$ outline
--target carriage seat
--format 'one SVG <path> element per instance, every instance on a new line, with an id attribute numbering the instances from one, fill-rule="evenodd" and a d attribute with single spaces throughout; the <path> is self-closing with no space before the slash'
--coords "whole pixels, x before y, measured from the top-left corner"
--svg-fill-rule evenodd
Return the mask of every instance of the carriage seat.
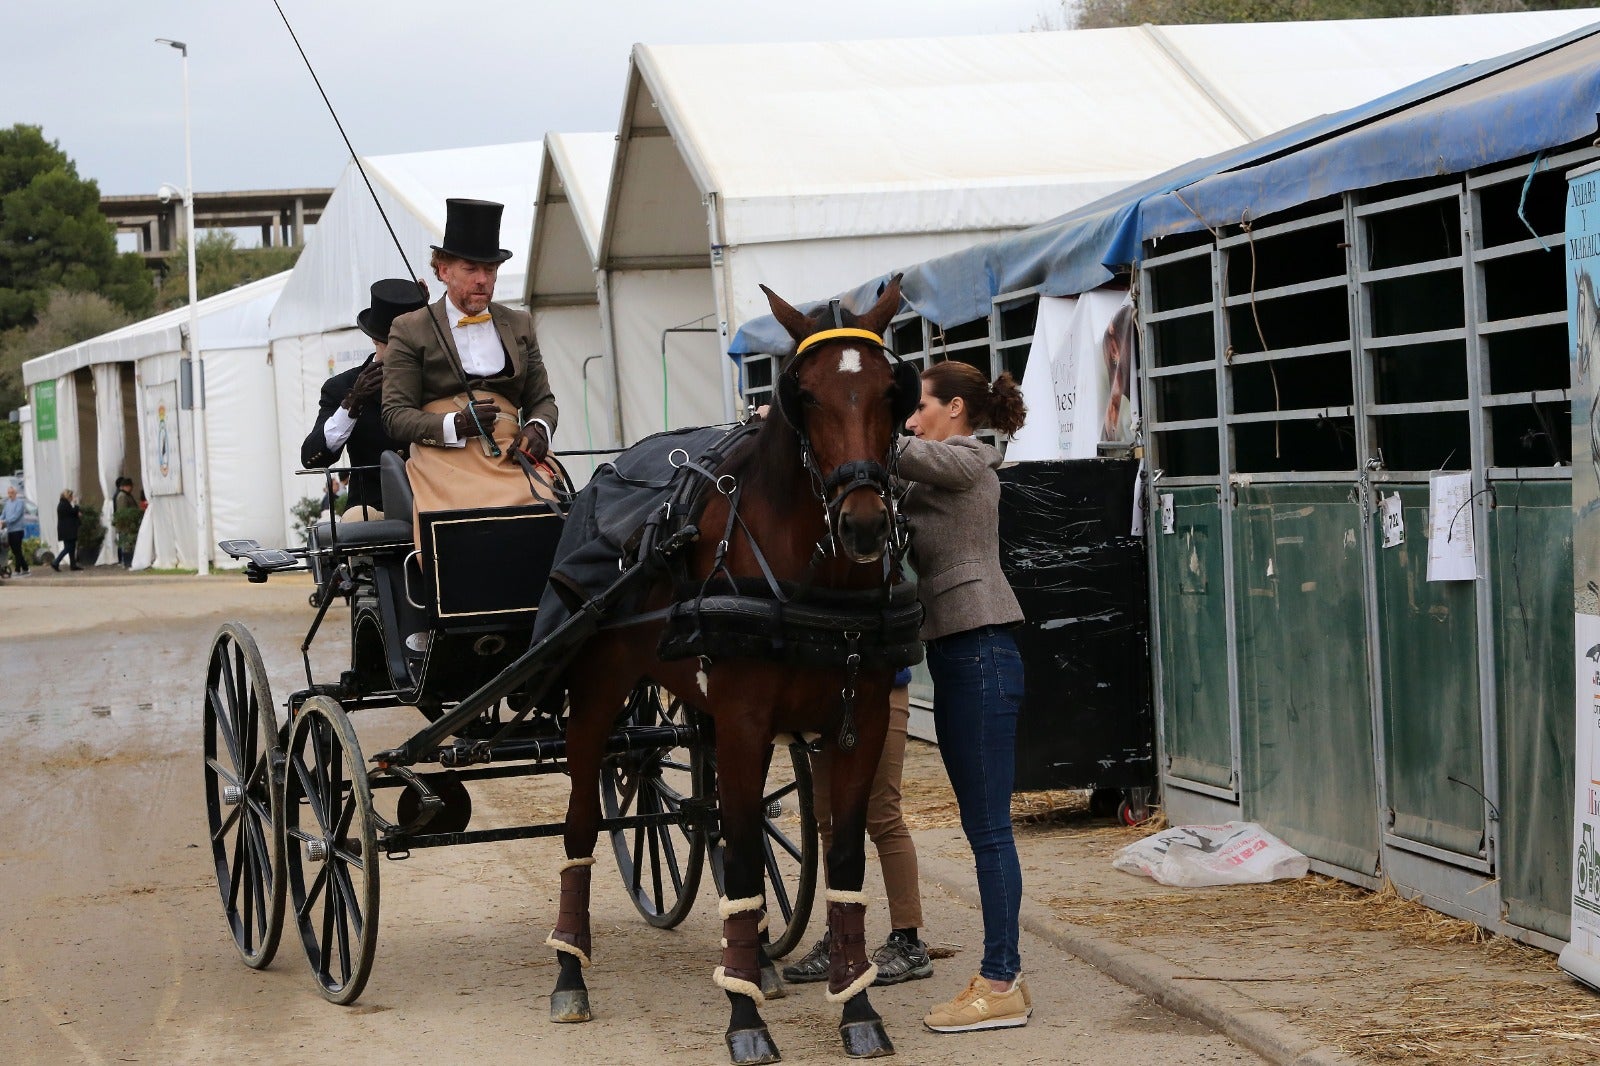
<path id="1" fill-rule="evenodd" d="M 411 522 L 386 518 L 382 520 L 361 522 L 338 522 L 337 543 L 341 551 L 350 550 L 368 551 L 388 547 L 409 549 L 412 545 Z M 334 544 L 334 533 L 331 522 L 319 522 L 312 528 L 310 544 L 312 549 L 327 549 Z"/>
<path id="2" fill-rule="evenodd" d="M 404 523 L 409 538 L 414 507 L 413 495 L 406 469 L 406 460 L 398 451 L 387 450 L 380 454 L 379 473 L 381 497 L 384 503 L 385 522 L 393 521 Z"/>

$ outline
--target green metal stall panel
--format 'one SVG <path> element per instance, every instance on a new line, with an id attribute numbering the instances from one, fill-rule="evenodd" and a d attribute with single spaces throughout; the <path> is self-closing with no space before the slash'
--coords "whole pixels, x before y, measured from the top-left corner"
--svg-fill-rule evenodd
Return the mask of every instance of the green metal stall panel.
<path id="1" fill-rule="evenodd" d="M 1569 937 L 1574 770 L 1574 678 L 1568 649 L 1573 648 L 1571 491 L 1569 481 L 1497 483 L 1490 527 L 1494 585 L 1501 813 L 1499 873 L 1509 921 L 1563 940 Z"/>
<path id="2" fill-rule="evenodd" d="M 1232 746 L 1227 669 L 1226 602 L 1220 503 L 1216 487 L 1171 488 L 1174 520 L 1172 533 L 1152 532 L 1156 565 L 1162 674 L 1163 722 L 1168 774 L 1219 788 L 1232 788 Z M 1159 531 L 1161 510 L 1157 508 L 1155 522 Z"/>
<path id="3" fill-rule="evenodd" d="M 1306 854 L 1346 869 L 1372 875 L 1378 869 L 1380 840 L 1367 651 L 1362 511 L 1348 484 L 1281 484 L 1240 488 L 1235 516 L 1235 534 L 1240 717 L 1241 798 L 1245 817 L 1261 823 Z"/>
<path id="4" fill-rule="evenodd" d="M 1402 502 L 1404 542 L 1388 549 L 1381 546 L 1381 523 L 1372 523 L 1378 541 L 1376 575 L 1384 741 L 1384 770 L 1394 835 L 1475 859 L 1484 852 L 1483 757 L 1478 671 L 1474 581 L 1427 581 L 1429 487 L 1398 486 Z M 1384 496 L 1396 492 L 1396 486 L 1382 486 Z"/>

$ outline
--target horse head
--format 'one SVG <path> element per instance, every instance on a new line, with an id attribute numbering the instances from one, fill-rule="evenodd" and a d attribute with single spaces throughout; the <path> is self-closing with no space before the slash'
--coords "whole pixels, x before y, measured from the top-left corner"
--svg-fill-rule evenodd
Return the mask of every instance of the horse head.
<path id="1" fill-rule="evenodd" d="M 916 405 L 921 385 L 915 367 L 890 354 L 881 337 L 901 305 L 899 275 L 888 283 L 872 308 L 860 317 L 834 302 L 807 317 L 762 285 L 774 315 L 796 342 L 796 351 L 782 363 L 776 385 L 776 410 L 798 435 L 802 455 L 828 516 L 827 540 L 852 563 L 877 562 L 887 548 L 893 525 L 891 478 L 896 428 Z"/>

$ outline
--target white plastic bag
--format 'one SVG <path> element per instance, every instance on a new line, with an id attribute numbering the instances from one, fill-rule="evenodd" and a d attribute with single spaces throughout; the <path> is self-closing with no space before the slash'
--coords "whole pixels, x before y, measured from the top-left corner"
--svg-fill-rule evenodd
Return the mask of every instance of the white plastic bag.
<path id="1" fill-rule="evenodd" d="M 1112 862 L 1116 869 L 1153 878 L 1159 883 L 1181 887 L 1196 887 L 1267 882 L 1304 877 L 1310 868 L 1308 858 L 1252 822 L 1230 822 L 1220 825 L 1177 826 L 1128 845 L 1118 852 Z"/>

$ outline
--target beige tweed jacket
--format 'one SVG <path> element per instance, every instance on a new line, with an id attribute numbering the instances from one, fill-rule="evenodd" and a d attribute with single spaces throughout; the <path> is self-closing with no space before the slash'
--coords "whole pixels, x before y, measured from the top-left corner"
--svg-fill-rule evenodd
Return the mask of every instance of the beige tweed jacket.
<path id="1" fill-rule="evenodd" d="M 388 349 L 384 359 L 382 420 L 385 429 L 394 441 L 442 446 L 444 414 L 424 411 L 423 407 L 434 400 L 460 394 L 463 390 L 454 367 L 460 363 L 446 318 L 444 296 L 431 305 L 397 317 L 391 325 Z M 497 393 L 518 407 L 522 425 L 534 418 L 544 419 L 553 434 L 557 424 L 557 407 L 537 344 L 531 314 L 492 301 L 488 307 L 494 327 L 512 364 L 511 377 L 470 378 L 473 389 Z M 427 320 L 431 314 L 439 327 L 437 333 Z M 441 334 L 449 350 L 440 346 Z"/>
<path id="2" fill-rule="evenodd" d="M 920 635 L 924 641 L 988 625 L 1009 625 L 1023 621 L 1023 613 L 1000 567 L 998 512 L 1000 484 L 995 472 L 1002 460 L 997 449 L 973 437 L 957 436 L 941 442 L 908 437 L 901 442 L 898 474 L 910 484 L 902 506 L 912 533 L 910 552 L 926 617 Z"/>

